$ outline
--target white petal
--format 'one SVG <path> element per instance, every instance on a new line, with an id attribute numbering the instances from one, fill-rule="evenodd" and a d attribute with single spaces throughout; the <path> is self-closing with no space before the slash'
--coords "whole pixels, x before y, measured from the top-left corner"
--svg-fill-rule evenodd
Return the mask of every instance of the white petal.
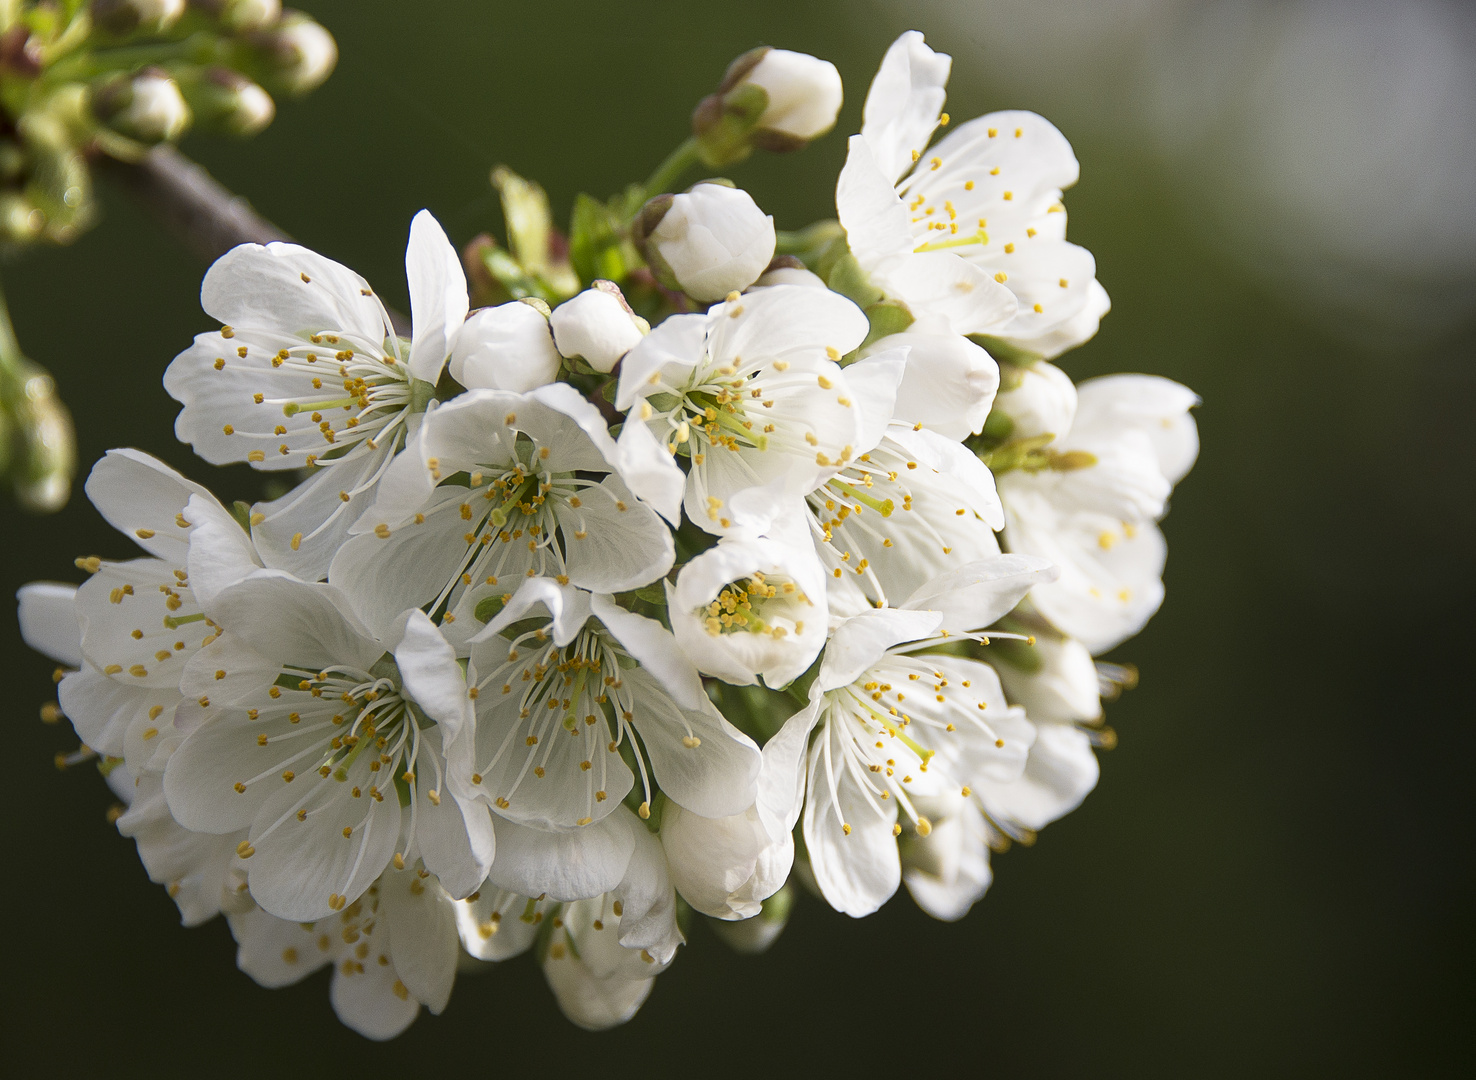
<path id="1" fill-rule="evenodd" d="M 367 670 L 385 650 L 351 612 L 347 598 L 339 590 L 326 584 L 305 583 L 275 570 L 260 570 L 222 592 L 212 607 L 212 616 L 221 625 L 229 626 L 231 634 L 265 656 L 282 657 L 301 667 L 320 668 L 332 664 L 353 664 Z"/>
<path id="2" fill-rule="evenodd" d="M 192 496 L 199 496 L 224 513 L 207 489 L 189 480 L 162 462 L 137 450 L 113 449 L 93 466 L 86 484 L 86 494 L 107 521 L 154 556 L 183 566 L 190 530 L 178 526 L 176 516 L 182 513 Z"/>
<path id="3" fill-rule="evenodd" d="M 1076 388 L 1064 371 L 1050 363 L 1038 362 L 1030 367 L 1017 370 L 1018 384 L 1009 390 L 1001 390 L 996 399 L 996 406 L 1013 424 L 1009 435 L 1013 438 L 1030 438 L 1048 434 L 1060 438 L 1068 434 L 1073 424 L 1077 406 Z"/>
<path id="4" fill-rule="evenodd" d="M 1032 653 L 1039 663 L 1035 670 L 1027 671 L 1008 663 L 997 664 L 999 677 L 1011 701 L 1024 707 L 1032 720 L 1038 723 L 1068 723 L 1079 720 L 1094 721 L 1102 716 L 1098 675 L 1091 655 L 1081 643 L 1073 639 L 1046 634 L 1037 636 Z"/>
<path id="5" fill-rule="evenodd" d="M 921 639 L 932 635 L 942 624 L 941 612 L 877 609 L 845 620 L 834 632 L 824 654 L 820 672 L 814 684 L 816 692 L 836 689 L 853 681 L 864 671 L 878 661 L 888 649 L 900 643 Z"/>
<path id="6" fill-rule="evenodd" d="M 74 585 L 46 582 L 34 582 L 22 586 L 17 592 L 19 625 L 22 638 L 29 647 L 64 665 L 78 667 L 82 665 L 81 636 L 75 605 L 77 589 Z"/>
<path id="7" fill-rule="evenodd" d="M 878 340 L 865 351 L 868 356 L 884 350 L 907 348 L 905 372 L 897 389 L 894 416 L 901 421 L 920 424 L 951 439 L 960 441 L 981 430 L 992 406 L 999 383 L 997 363 L 980 347 L 961 335 L 910 330 Z"/>
<path id="8" fill-rule="evenodd" d="M 860 412 L 861 420 L 855 445 L 857 452 L 869 451 L 881 440 L 893 418 L 912 419 L 898 414 L 897 405 L 909 367 L 909 354 L 905 343 L 897 342 L 892 345 L 870 347 L 859 361 L 847 367 L 844 372 L 847 391 Z"/>
<path id="9" fill-rule="evenodd" d="M 478 665 L 488 670 L 500 664 L 505 657 L 506 645 L 496 640 L 502 629 L 524 618 L 541 606 L 548 614 L 553 641 L 561 647 L 571 642 L 591 615 L 591 597 L 587 592 L 570 586 L 562 586 L 547 578 L 533 578 L 525 581 L 492 621 L 470 641 L 475 645 L 490 643 L 485 655 L 490 662 Z"/>
<path id="10" fill-rule="evenodd" d="M 635 836 L 625 821 L 613 816 L 573 831 L 547 832 L 521 826 L 500 818 L 496 819 L 497 855 L 487 879 L 492 886 L 535 897 L 546 893 L 551 900 L 570 901 L 597 896 L 617 888 L 624 876 L 635 846 Z"/>
<path id="11" fill-rule="evenodd" d="M 575 1025 L 590 1031 L 602 1031 L 626 1022 L 632 1018 L 648 996 L 654 984 L 654 978 L 632 979 L 616 974 L 601 978 L 592 975 L 578 958 L 565 948 L 557 958 L 550 953 L 543 965 L 545 976 L 564 1015 Z"/>
<path id="12" fill-rule="evenodd" d="M 263 987 L 274 989 L 294 984 L 333 960 L 332 955 L 316 945 L 314 930 L 294 922 L 278 919 L 254 905 L 246 911 L 232 914 L 229 919 L 230 929 L 238 944 L 237 961 L 238 968 Z"/>
<path id="13" fill-rule="evenodd" d="M 1010 325 L 1019 306 L 1014 294 L 987 272 L 950 251 L 929 251 L 909 255 L 888 266 L 876 276 L 876 282 L 889 293 L 905 301 L 914 314 L 941 320 L 954 334 L 996 333 Z"/>
<path id="14" fill-rule="evenodd" d="M 395 973 L 412 997 L 438 1015 L 449 1000 L 455 977 L 459 942 L 454 903 L 434 877 L 421 878 L 417 871 L 408 868 L 402 871 L 389 870 L 379 880 L 380 917 L 386 921 L 389 938 L 389 953 Z"/>
<path id="15" fill-rule="evenodd" d="M 487 885 L 476 898 L 459 902 L 455 905 L 462 946 L 471 955 L 481 960 L 502 961 L 520 954 L 532 946 L 541 926 L 531 915 L 523 917 L 529 898 Z"/>
<path id="16" fill-rule="evenodd" d="M 709 320 L 707 316 L 696 314 L 678 314 L 667 318 L 644 337 L 626 354 L 621 364 L 615 406 L 622 412 L 630 409 L 635 402 L 654 391 L 654 381 L 660 381 L 661 371 L 669 365 L 679 369 L 691 369 L 705 357 Z"/>
<path id="17" fill-rule="evenodd" d="M 942 628 L 957 631 L 978 630 L 993 624 L 1014 608 L 1034 586 L 1049 583 L 1059 577 L 1059 571 L 1044 558 L 1016 555 L 1000 555 L 942 575 L 918 589 L 902 606 L 909 609 L 939 611 L 943 616 Z"/>
<path id="18" fill-rule="evenodd" d="M 427 210 L 421 210 L 413 219 L 406 254 L 406 270 L 410 293 L 413 333 L 410 357 L 410 370 L 415 377 L 433 384 L 438 380 L 442 367 L 453 348 L 469 308 L 466 282 L 459 258 L 441 226 Z"/>
<path id="19" fill-rule="evenodd" d="M 1032 337 L 1017 337 L 1006 334 L 998 335 L 1004 340 L 1017 348 L 1049 360 L 1088 341 L 1097 333 L 1102 319 L 1111 309 L 1110 299 L 1104 288 L 1095 279 L 1088 285 L 1085 303 L 1077 313 L 1043 333 Z"/>
<path id="20" fill-rule="evenodd" d="M 183 514 L 190 524 L 187 564 L 191 593 L 202 608 L 211 607 L 223 589 L 243 579 L 262 565 L 251 539 L 240 523 L 210 495 L 191 495 Z"/>
<path id="21" fill-rule="evenodd" d="M 334 555 L 347 538 L 351 525 L 374 501 L 376 484 L 396 452 L 393 440 L 347 461 L 316 469 L 301 484 L 278 499 L 252 506 L 253 513 L 265 516 L 254 528 L 252 535 L 263 562 L 310 582 L 324 578 Z"/>
<path id="22" fill-rule="evenodd" d="M 900 36 L 888 50 L 870 87 L 864 104 L 862 134 L 873 149 L 880 165 L 889 180 L 895 181 L 912 165 L 915 153 L 922 152 L 938 124 L 951 64 L 951 56 L 935 52 L 926 45 L 921 32 L 907 31 Z"/>
<path id="23" fill-rule="evenodd" d="M 618 932 L 621 945 L 630 950 L 644 949 L 660 964 L 668 964 L 685 939 L 677 925 L 675 895 L 661 842 L 627 809 L 617 816 L 633 834 L 634 845 L 623 880 L 613 893 L 622 905 Z"/>
<path id="24" fill-rule="evenodd" d="M 871 914 L 890 898 L 901 882 L 900 860 L 892 829 L 897 810 L 892 802 L 881 803 L 881 811 L 866 800 L 844 768 L 837 740 L 828 770 L 824 746 L 838 736 L 827 729 L 810 749 L 808 795 L 803 814 L 803 833 L 815 878 L 826 901 L 835 909 L 856 918 Z M 829 776 L 838 772 L 834 793 Z"/>
<path id="25" fill-rule="evenodd" d="M 863 269 L 870 271 L 886 260 L 912 251 L 916 245 L 907 208 L 893 188 L 893 178 L 887 176 L 864 136 L 856 135 L 849 140 L 847 159 L 838 180 L 836 198 L 838 217 L 845 230 L 849 248 Z"/>
<path id="26" fill-rule="evenodd" d="M 698 709 L 681 709 L 649 672 L 635 667 L 623 675 L 632 700 L 633 724 L 642 739 L 660 788 L 671 798 L 689 810 L 714 818 L 741 812 L 754 801 L 761 755 L 754 742 L 727 721 L 704 696 Z"/>
<path id="27" fill-rule="evenodd" d="M 304 922 L 327 918 L 336 910 L 332 897 L 336 895 L 351 904 L 378 878 L 395 853 L 400 831 L 401 808 L 392 791 L 381 800 L 367 796 L 353 798 L 346 789 L 355 783 L 369 788 L 371 774 L 361 758 L 362 776 L 351 770 L 348 782 L 307 773 L 298 784 L 282 784 L 272 790 L 253 818 L 248 840 L 255 850 L 247 863 L 251 894 L 263 908 L 279 917 Z M 189 745 L 188 739 L 171 761 L 171 765 Z M 306 809 L 305 821 L 295 818 L 299 809 Z"/>
<path id="28" fill-rule="evenodd" d="M 624 425 L 618 440 L 618 470 L 632 492 L 674 525 L 679 524 L 681 500 L 686 484 L 685 476 L 669 454 L 644 423 L 631 422 Z"/>
<path id="29" fill-rule="evenodd" d="M 399 979 L 392 965 L 375 964 L 365 964 L 362 972 L 347 974 L 341 966 L 335 967 L 330 987 L 330 1001 L 340 1021 L 363 1037 L 376 1041 L 386 1041 L 400 1035 L 418 1016 L 420 1004 Z"/>
<path id="30" fill-rule="evenodd" d="M 955 921 L 963 917 L 988 889 L 992 881 L 986 825 L 977 806 L 960 798 L 951 813 L 942 814 L 930 809 L 931 831 L 927 838 L 911 835 L 904 851 L 903 879 L 915 901 L 927 914 L 944 921 Z"/>
<path id="31" fill-rule="evenodd" d="M 463 537 L 468 523 L 461 520 L 459 509 L 469 495 L 465 487 L 449 486 L 433 490 L 425 502 L 418 504 L 424 523 L 406 522 L 390 530 L 388 537 L 369 532 L 351 536 L 338 550 L 329 568 L 329 582 L 352 600 L 357 615 L 379 636 L 387 636 L 404 610 L 438 600 L 450 583 L 455 582 L 467 560 L 468 546 Z M 377 505 L 366 514 L 370 521 L 380 516 L 384 506 Z"/>
<path id="32" fill-rule="evenodd" d="M 698 709 L 708 702 L 696 670 L 681 655 L 672 634 L 657 621 L 620 608 L 610 596 L 594 595 L 590 600 L 593 613 L 610 631 L 630 655 L 653 677 L 682 709 Z"/>
<path id="33" fill-rule="evenodd" d="M 104 676 L 94 668 L 84 667 L 79 671 L 68 674 L 58 688 L 59 703 L 81 741 L 100 753 L 118 757 L 124 754 L 126 733 L 134 722 L 158 709 L 156 730 L 168 731 L 168 712 L 179 699 L 178 691 L 169 687 L 134 687 Z"/>
<path id="34" fill-rule="evenodd" d="M 1116 375 L 1087 380 L 1079 387 L 1080 406 L 1073 434 L 1083 438 L 1108 437 L 1114 429 L 1128 424 L 1144 431 L 1152 442 L 1160 469 L 1170 484 L 1176 484 L 1192 467 L 1198 452 L 1197 430 L 1190 411 L 1199 404 L 1200 397 L 1186 387 L 1163 378 L 1141 375 Z"/>
<path id="35" fill-rule="evenodd" d="M 1099 776 L 1099 766 L 1088 735 L 1073 725 L 1046 723 L 1037 726 L 1037 734 L 1022 776 L 1009 784 L 981 784 L 980 796 L 987 810 L 996 820 L 1013 822 L 1028 829 L 1037 830 L 1075 809 L 1095 786 Z"/>
<path id="36" fill-rule="evenodd" d="M 376 343 L 390 332 L 380 304 L 363 278 L 337 263 L 295 244 L 275 243 L 264 246 L 247 244 L 232 249 L 214 263 L 206 275 L 201 290 L 201 305 L 212 317 L 231 327 L 276 330 L 300 337 L 323 331 L 349 332 Z"/>
<path id="37" fill-rule="evenodd" d="M 619 592 L 643 586 L 665 575 L 674 562 L 674 548 L 670 531 L 654 510 L 637 499 L 619 478 L 611 474 L 598 486 L 580 489 L 581 506 L 576 508 L 561 500 L 554 503 L 554 514 L 561 528 L 566 558 L 566 574 L 574 585 L 596 592 Z"/>

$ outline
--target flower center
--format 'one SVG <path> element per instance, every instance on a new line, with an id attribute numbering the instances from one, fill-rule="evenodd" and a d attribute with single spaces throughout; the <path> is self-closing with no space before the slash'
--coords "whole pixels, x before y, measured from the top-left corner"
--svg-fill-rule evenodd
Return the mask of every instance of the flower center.
<path id="1" fill-rule="evenodd" d="M 791 632 L 802 633 L 804 624 L 793 619 L 796 604 L 809 604 L 808 600 L 795 583 L 778 576 L 755 573 L 749 578 L 726 585 L 716 598 L 698 611 L 708 633 L 713 636 L 742 632 L 764 634 L 780 640 Z"/>
<path id="2" fill-rule="evenodd" d="M 503 708 L 516 708 L 516 720 L 488 760 L 471 778 L 475 784 L 488 783 L 494 805 L 506 810 L 525 783 L 575 783 L 584 790 L 584 814 L 575 824 L 586 825 L 593 821 L 594 806 L 609 799 L 610 756 L 623 754 L 639 773 L 645 795 L 637 813 L 648 818 L 651 792 L 646 756 L 634 726 L 641 708 L 621 672 L 636 663 L 606 634 L 586 629 L 564 648 L 554 645 L 543 627 L 523 632 L 512 641 L 506 662 L 477 681 L 477 693 L 499 694 Z M 565 737 L 576 740 L 580 753 L 559 752 L 555 741 Z M 701 743 L 688 726 L 683 743 L 690 748 Z"/>

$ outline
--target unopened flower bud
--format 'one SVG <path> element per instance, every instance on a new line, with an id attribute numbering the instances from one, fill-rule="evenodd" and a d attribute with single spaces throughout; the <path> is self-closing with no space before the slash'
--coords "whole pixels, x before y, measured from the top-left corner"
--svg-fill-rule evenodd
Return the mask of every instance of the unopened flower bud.
<path id="1" fill-rule="evenodd" d="M 113 34 L 124 35 L 139 32 L 157 32 L 166 30 L 179 20 L 186 10 L 188 0 L 92 0 L 91 9 L 94 24 Z"/>
<path id="2" fill-rule="evenodd" d="M 617 286 L 603 279 L 553 310 L 550 321 L 557 350 L 565 357 L 580 357 L 596 371 L 606 374 L 638 343 L 650 327 L 631 310 Z"/>
<path id="3" fill-rule="evenodd" d="M 562 361 L 550 330 L 548 308 L 542 301 L 520 300 L 477 311 L 464 323 L 449 362 L 449 372 L 455 380 L 468 389 L 487 388 L 523 393 L 555 381 Z"/>
<path id="4" fill-rule="evenodd" d="M 94 100 L 94 111 L 109 127 L 128 137 L 147 143 L 172 141 L 180 137 L 189 125 L 192 115 L 177 83 L 161 69 L 147 69 L 129 79 L 113 81 L 99 89 Z"/>
<path id="5" fill-rule="evenodd" d="M 834 125 L 843 100 L 843 87 L 840 75 L 834 64 L 804 53 L 769 48 L 755 51 L 761 53 L 757 61 L 736 82 L 736 86 L 758 86 L 768 94 L 768 104 L 756 125 L 759 133 L 771 133 L 788 139 L 770 140 L 776 145 L 766 145 L 762 139 L 756 140 L 762 149 L 779 150 L 793 149 L 829 131 Z"/>
<path id="6" fill-rule="evenodd" d="M 189 83 L 183 88 L 188 101 L 202 125 L 213 127 L 235 135 L 248 136 L 257 134 L 271 123 L 275 115 L 275 105 L 272 98 L 263 88 L 235 71 L 224 68 L 211 68 L 200 78 Z"/>
<path id="7" fill-rule="evenodd" d="M 46 227 L 46 217 L 43 211 L 21 193 L 11 191 L 0 193 L 0 240 L 15 243 L 26 243 L 34 241 Z"/>
<path id="8" fill-rule="evenodd" d="M 670 287 L 679 288 L 698 301 L 715 301 L 748 287 L 763 273 L 775 253 L 776 237 L 772 217 L 765 215 L 745 190 L 705 181 L 684 194 L 654 198 L 643 211 L 638 223 L 643 250 L 656 275 Z"/>
<path id="9" fill-rule="evenodd" d="M 280 0 L 191 0 L 193 6 L 207 12 L 230 30 L 239 32 L 263 29 L 277 22 L 282 13 Z"/>
<path id="10" fill-rule="evenodd" d="M 40 512 L 52 512 L 61 508 L 67 500 L 75 467 L 75 436 L 71 418 L 56 392 L 52 377 L 34 364 L 23 363 L 19 371 L 5 380 L 4 405 L 14 446 L 10 469 L 10 478 L 18 502 L 25 508 Z"/>
<path id="11" fill-rule="evenodd" d="M 839 74 L 834 65 L 805 54 L 761 46 L 739 57 L 729 67 L 717 90 L 699 103 L 691 120 L 704 160 L 715 168 L 741 160 L 755 147 L 778 153 L 798 149 L 834 126 L 844 92 Z"/>
<path id="12" fill-rule="evenodd" d="M 273 28 L 252 37 L 265 48 L 270 76 L 266 80 L 272 89 L 294 95 L 305 94 L 323 83 L 336 66 L 338 52 L 335 40 L 327 30 L 308 16 L 298 12 L 290 12 Z"/>
<path id="13" fill-rule="evenodd" d="M 1043 361 L 1024 368 L 1011 366 L 1007 368 L 993 408 L 1011 421 L 1011 427 L 1007 434 L 1012 438 L 1031 438 L 1043 435 L 1063 435 L 1071 429 L 1076 412 L 1077 392 L 1069 377 L 1054 365 Z"/>

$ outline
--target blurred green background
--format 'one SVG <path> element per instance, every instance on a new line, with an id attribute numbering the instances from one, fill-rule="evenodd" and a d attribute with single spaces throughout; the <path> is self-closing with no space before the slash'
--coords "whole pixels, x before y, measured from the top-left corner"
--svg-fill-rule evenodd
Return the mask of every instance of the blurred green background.
<path id="1" fill-rule="evenodd" d="M 1108 708 L 1121 745 L 1105 755 L 1099 790 L 1030 848 L 995 858 L 995 886 L 961 925 L 933 923 L 902 893 L 876 917 L 857 923 L 804 896 L 786 933 L 764 958 L 735 957 L 702 925 L 633 1023 L 597 1037 L 566 1024 L 528 959 L 459 982 L 447 1012 L 378 1047 L 337 1025 L 323 975 L 273 993 L 239 975 L 223 921 L 189 932 L 103 816 L 113 799 L 88 767 L 59 775 L 50 758 L 75 740 L 37 720 L 51 665 L 25 650 L 7 618 L 11 869 L 5 891 L 4 1058 L 62 1075 L 339 1075 L 352 1069 L 556 1073 L 790 1075 L 903 1068 L 1007 1076 L 1434 1075 L 1472 1068 L 1473 913 L 1470 672 L 1476 367 L 1471 236 L 1471 20 L 1443 3 L 931 2 L 812 0 L 723 6 L 303 0 L 341 44 L 339 71 L 250 144 L 187 139 L 183 147 L 295 238 L 355 268 L 404 307 L 403 246 L 411 214 L 428 205 L 459 244 L 500 224 L 487 173 L 498 162 L 543 182 L 562 215 L 578 190 L 604 195 L 643 175 L 685 132 L 688 112 L 735 55 L 761 42 L 817 53 L 840 67 L 848 98 L 837 132 L 801 154 L 741 164 L 732 173 L 786 229 L 832 214 L 833 185 L 875 64 L 897 32 L 915 26 L 955 59 L 949 109 L 958 120 L 1005 106 L 1044 111 L 1075 144 L 1084 178 L 1068 197 L 1072 238 L 1092 250 L 1115 306 L 1096 340 L 1063 361 L 1073 377 L 1137 370 L 1179 379 L 1201 393 L 1202 456 L 1173 501 L 1166 606 L 1145 632 L 1112 655 L 1142 668 L 1142 686 Z M 52 371 L 76 416 L 83 469 L 111 446 L 140 446 L 232 498 L 257 495 L 255 474 L 208 468 L 171 438 L 176 407 L 159 385 L 165 364 L 211 321 L 197 308 L 201 267 L 119 193 L 105 193 L 106 221 L 77 245 L 0 267 L 23 346 Z M 35 578 L 75 579 L 74 556 L 132 557 L 80 496 L 51 520 L 2 513 L 5 590 Z"/>

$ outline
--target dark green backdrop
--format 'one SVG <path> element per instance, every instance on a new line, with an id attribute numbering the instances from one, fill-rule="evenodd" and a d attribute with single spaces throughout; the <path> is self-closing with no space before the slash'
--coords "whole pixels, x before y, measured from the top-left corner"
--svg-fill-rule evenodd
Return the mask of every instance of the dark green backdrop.
<path id="1" fill-rule="evenodd" d="M 396 1043 L 375 1047 L 335 1023 L 322 974 L 289 991 L 262 991 L 237 971 L 223 922 L 189 932 L 103 816 L 112 799 L 88 768 L 59 775 L 50 760 L 70 736 L 37 721 L 51 666 L 24 650 L 7 618 L 5 884 L 0 1024 L 6 1065 L 56 1074 L 336 1075 L 364 1067 L 395 1075 L 539 1073 L 829 1075 L 835 1070 L 945 1069 L 954 1076 L 1430 1075 L 1469 1061 L 1472 963 L 1470 616 L 1475 332 L 1416 347 L 1363 349 L 1328 336 L 1195 239 L 1194 204 L 1142 146 L 1062 117 L 1084 167 L 1070 199 L 1072 238 L 1092 249 L 1116 307 L 1093 342 L 1064 362 L 1073 376 L 1140 370 L 1180 379 L 1201 393 L 1202 458 L 1173 501 L 1167 604 L 1146 632 L 1113 655 L 1142 667 L 1142 686 L 1109 709 L 1121 739 L 1085 807 L 995 862 L 996 885 L 961 925 L 933 923 L 901 895 L 874 918 L 857 923 L 806 897 L 769 956 L 736 958 L 700 925 L 635 1022 L 597 1037 L 568 1026 L 528 960 L 459 983 L 445 1016 L 423 1017 Z M 879 3 L 762 2 L 720 7 L 303 0 L 338 37 L 344 58 L 330 82 L 248 145 L 188 139 L 184 147 L 295 237 L 356 268 L 403 306 L 402 250 L 410 215 L 429 205 L 458 243 L 498 223 L 486 171 L 500 161 L 544 182 L 562 215 L 578 189 L 604 194 L 643 172 L 683 134 L 687 112 L 735 54 L 764 41 L 833 58 L 849 88 L 839 132 L 855 131 L 867 79 L 907 16 Z M 103 225 L 77 245 L 0 268 L 23 345 L 53 371 L 76 415 L 83 469 L 109 446 L 138 445 L 235 498 L 257 493 L 252 473 L 209 469 L 171 439 L 175 407 L 159 385 L 164 364 L 210 321 L 197 308 L 200 267 L 121 196 L 109 195 Z M 74 556 L 131 554 L 80 496 L 50 520 L 2 512 L 5 591 L 33 578 L 75 579 Z M 796 157 L 752 161 L 732 173 L 785 228 L 827 215 L 845 145 L 840 132 Z M 952 115 L 1047 104 L 990 75 L 988 40 L 925 25 L 933 45 L 956 56 Z"/>

